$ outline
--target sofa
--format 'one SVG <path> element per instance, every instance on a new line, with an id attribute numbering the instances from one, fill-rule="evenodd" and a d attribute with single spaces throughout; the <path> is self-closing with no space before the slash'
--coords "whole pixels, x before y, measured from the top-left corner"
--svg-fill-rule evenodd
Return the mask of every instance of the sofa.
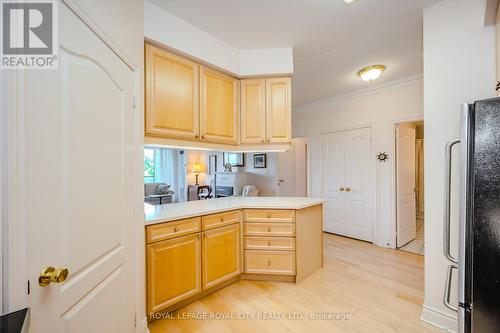
<path id="1" fill-rule="evenodd" d="M 170 190 L 170 185 L 163 183 L 145 183 L 144 186 L 145 202 L 152 204 L 163 204 L 172 203 L 173 199 L 174 191 Z"/>

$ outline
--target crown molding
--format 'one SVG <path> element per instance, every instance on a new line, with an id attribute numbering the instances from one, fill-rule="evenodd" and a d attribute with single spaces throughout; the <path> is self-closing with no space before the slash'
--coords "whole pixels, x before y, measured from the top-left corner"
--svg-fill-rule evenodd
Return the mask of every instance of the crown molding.
<path id="1" fill-rule="evenodd" d="M 391 89 L 399 86 L 403 86 L 416 81 L 423 79 L 423 73 L 413 75 L 409 76 L 403 78 L 388 82 L 379 84 L 363 89 L 355 91 L 345 94 L 325 99 L 293 108 L 293 112 L 302 112 L 319 107 L 325 105 L 329 104 L 333 104 L 365 95 L 368 95 Z"/>

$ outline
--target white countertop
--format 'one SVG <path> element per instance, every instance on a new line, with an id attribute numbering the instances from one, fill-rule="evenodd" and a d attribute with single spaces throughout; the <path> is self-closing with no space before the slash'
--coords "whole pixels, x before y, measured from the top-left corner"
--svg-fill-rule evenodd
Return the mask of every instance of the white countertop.
<path id="1" fill-rule="evenodd" d="M 302 197 L 228 197 L 214 199 L 193 201 L 161 205 L 156 205 L 144 204 L 145 218 L 145 224 L 149 225 L 162 222 L 166 222 L 181 219 L 238 209 L 252 208 L 263 209 L 302 209 L 320 204 L 324 201 L 321 199 Z"/>

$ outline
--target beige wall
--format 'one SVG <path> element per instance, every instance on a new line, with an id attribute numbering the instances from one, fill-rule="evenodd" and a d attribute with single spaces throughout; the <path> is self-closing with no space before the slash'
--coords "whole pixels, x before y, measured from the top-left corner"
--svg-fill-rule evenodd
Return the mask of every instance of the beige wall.
<path id="1" fill-rule="evenodd" d="M 460 0 L 445 0 L 429 8 L 424 11 L 424 82 L 425 172 L 425 299 L 422 319 L 456 331 L 456 314 L 445 307 L 442 302 L 447 267 L 449 263 L 444 257 L 442 251 L 443 227 L 444 169 L 444 149 L 446 142 L 460 136 L 460 104 L 494 96 L 495 76 L 495 64 L 494 60 L 495 44 L 493 27 L 483 27 L 484 10 L 484 1 Z M 454 177 L 452 191 L 452 253 L 456 254 L 457 248 L 458 190 L 456 186 L 458 179 Z M 452 288 L 452 301 L 456 303 L 456 280 Z M 456 176 L 459 168 L 458 162 L 452 165 Z"/>
<path id="2" fill-rule="evenodd" d="M 293 113 L 293 137 L 308 137 L 310 166 L 309 172 L 311 196 L 316 197 L 322 197 L 321 172 L 321 156 L 320 137 L 322 132 L 342 130 L 359 127 L 372 126 L 373 158 L 376 170 L 376 176 L 375 221 L 373 237 L 374 243 L 381 246 L 395 247 L 395 208 L 394 177 L 394 122 L 423 119 L 423 93 L 422 80 L 418 79 L 390 88 L 326 104 L 316 106 Z M 389 152 L 389 162 L 384 162 L 375 161 L 377 152 Z"/>

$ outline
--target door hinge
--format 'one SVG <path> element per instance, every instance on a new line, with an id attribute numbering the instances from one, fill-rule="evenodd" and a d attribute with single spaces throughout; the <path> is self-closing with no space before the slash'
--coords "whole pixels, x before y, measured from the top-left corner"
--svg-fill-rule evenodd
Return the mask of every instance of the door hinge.
<path id="1" fill-rule="evenodd" d="M 135 110 L 137 106 L 136 101 L 136 96 L 133 96 L 132 107 L 134 110 Z"/>
<path id="2" fill-rule="evenodd" d="M 137 316 L 138 315 L 134 314 L 134 327 L 137 327 Z"/>
<path id="3" fill-rule="evenodd" d="M 31 292 L 30 287 L 30 280 L 28 280 L 27 283 L 27 294 L 30 295 L 30 290 Z"/>

